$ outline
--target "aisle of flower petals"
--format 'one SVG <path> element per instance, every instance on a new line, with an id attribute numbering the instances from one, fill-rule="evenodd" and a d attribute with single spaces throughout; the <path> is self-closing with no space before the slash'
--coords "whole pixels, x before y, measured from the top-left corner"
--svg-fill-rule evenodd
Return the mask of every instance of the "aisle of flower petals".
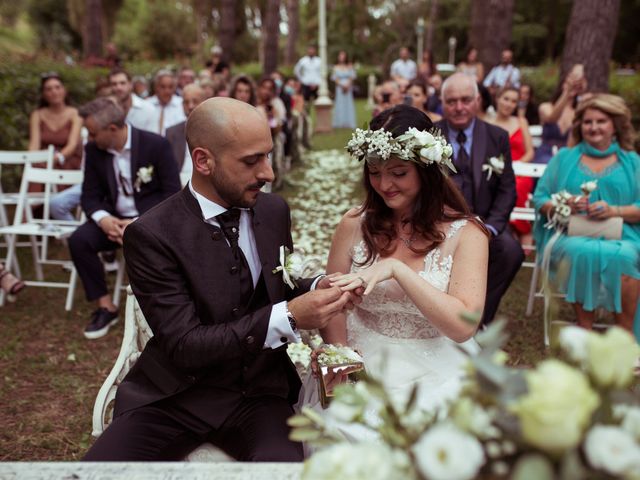
<path id="1" fill-rule="evenodd" d="M 326 151 L 309 152 L 304 158 L 303 163 L 293 174 L 289 182 L 295 189 L 295 193 L 287 198 L 291 208 L 293 240 L 296 250 L 301 249 L 306 253 L 320 256 L 325 264 L 330 247 L 333 233 L 343 214 L 358 203 L 357 196 L 358 184 L 361 178 L 361 166 L 342 150 L 324 150 Z"/>

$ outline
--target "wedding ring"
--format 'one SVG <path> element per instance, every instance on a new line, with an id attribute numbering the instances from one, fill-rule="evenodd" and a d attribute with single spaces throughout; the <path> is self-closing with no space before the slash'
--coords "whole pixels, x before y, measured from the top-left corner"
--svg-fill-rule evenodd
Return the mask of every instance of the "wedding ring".
<path id="1" fill-rule="evenodd" d="M 367 287 L 367 283 L 362 277 L 358 276 L 357 278 L 361 281 L 361 286 L 366 289 Z"/>

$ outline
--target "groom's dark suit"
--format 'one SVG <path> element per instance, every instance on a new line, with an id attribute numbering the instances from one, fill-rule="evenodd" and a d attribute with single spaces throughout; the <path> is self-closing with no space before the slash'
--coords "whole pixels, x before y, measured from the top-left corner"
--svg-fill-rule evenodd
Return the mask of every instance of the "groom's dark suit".
<path id="1" fill-rule="evenodd" d="M 281 273 L 272 273 L 279 265 L 279 250 L 282 245 L 292 249 L 289 208 L 279 196 L 259 194 L 253 213 L 253 229 L 262 272 L 250 298 L 246 296 L 242 275 L 238 271 L 238 263 L 221 229 L 204 222 L 200 206 L 188 187 L 148 212 L 127 228 L 124 237 L 124 251 L 131 285 L 154 335 L 117 391 L 114 422 L 98 440 L 86 458 L 90 460 L 131 458 L 127 449 L 136 449 L 134 442 L 158 442 L 157 437 L 168 436 L 167 444 L 153 446 L 155 452 L 142 454 L 143 459 L 175 458 L 181 452 L 171 443 L 179 437 L 193 446 L 206 440 L 214 442 L 234 455 L 245 460 L 273 459 L 273 452 L 283 460 L 301 459 L 300 444 L 278 445 L 252 445 L 243 423 L 257 407 L 261 413 L 251 420 L 251 428 L 286 430 L 286 419 L 292 412 L 290 405 L 297 401 L 300 384 L 296 371 L 286 352 L 286 344 L 277 349 L 263 348 L 273 305 L 308 291 L 312 280 L 301 280 L 294 291 L 284 283 Z M 148 424 L 170 422 L 170 428 Z"/>
<path id="2" fill-rule="evenodd" d="M 509 217 L 516 201 L 515 179 L 512 166 L 508 133 L 504 130 L 476 118 L 473 129 L 471 151 L 468 159 L 470 168 L 466 169 L 457 164 L 459 156 L 454 160 L 458 173 L 453 176 L 453 180 L 460 185 L 465 172 L 471 188 L 461 190 L 471 210 L 495 231 L 489 246 L 489 257 L 487 293 L 482 321 L 484 325 L 491 322 L 498 308 L 500 301 L 520 267 L 524 257 L 522 249 L 509 230 Z M 489 179 L 487 172 L 483 170 L 483 165 L 487 164 L 489 157 L 504 157 L 504 171 L 500 174 L 493 173 Z M 450 143 L 456 142 L 457 131 L 450 131 L 448 123 L 443 120 L 436 125 L 443 133 Z"/>

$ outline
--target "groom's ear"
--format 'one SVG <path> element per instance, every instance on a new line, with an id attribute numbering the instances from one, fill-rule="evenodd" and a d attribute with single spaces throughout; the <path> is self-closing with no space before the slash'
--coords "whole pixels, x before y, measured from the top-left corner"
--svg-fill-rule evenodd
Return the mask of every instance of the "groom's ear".
<path id="1" fill-rule="evenodd" d="M 209 149 L 202 147 L 196 147 L 191 153 L 193 165 L 194 170 L 200 174 L 206 176 L 210 176 L 215 169 L 215 161 L 214 157 L 212 153 Z"/>

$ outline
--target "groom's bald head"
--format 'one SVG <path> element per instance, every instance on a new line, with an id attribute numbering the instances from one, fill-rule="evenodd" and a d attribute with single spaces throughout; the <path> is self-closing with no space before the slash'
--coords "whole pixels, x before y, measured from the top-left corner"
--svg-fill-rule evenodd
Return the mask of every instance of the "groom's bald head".
<path id="1" fill-rule="evenodd" d="M 264 116 L 254 107 L 244 102 L 229 98 L 221 97 L 215 97 L 205 101 L 195 108 L 189 117 L 186 126 L 186 139 L 191 153 L 198 146 L 209 150 L 215 155 L 219 155 L 230 145 L 237 141 L 243 129 L 262 128 L 266 127 Z"/>

